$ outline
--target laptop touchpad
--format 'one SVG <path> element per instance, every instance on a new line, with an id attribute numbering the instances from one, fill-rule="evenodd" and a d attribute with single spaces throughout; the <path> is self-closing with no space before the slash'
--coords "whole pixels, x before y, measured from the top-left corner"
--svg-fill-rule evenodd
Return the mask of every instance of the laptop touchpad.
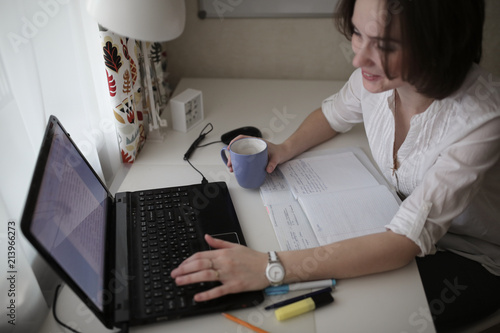
<path id="1" fill-rule="evenodd" d="M 216 234 L 210 235 L 214 238 L 215 238 L 230 242 L 240 244 L 239 238 L 236 232 L 229 232 L 227 233 Z M 210 247 L 210 250 L 212 250 L 212 247 Z"/>

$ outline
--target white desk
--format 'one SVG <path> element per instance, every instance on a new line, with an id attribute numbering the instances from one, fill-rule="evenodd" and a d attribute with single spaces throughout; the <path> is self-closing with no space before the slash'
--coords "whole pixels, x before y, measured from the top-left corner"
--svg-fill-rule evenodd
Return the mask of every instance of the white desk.
<path id="1" fill-rule="evenodd" d="M 340 89 L 343 83 L 330 81 L 233 80 L 229 79 L 183 79 L 177 87 L 177 93 L 189 88 L 201 90 L 204 98 L 205 120 L 187 133 L 176 132 L 170 129 L 166 130 L 164 142 L 147 142 L 138 159 L 130 168 L 119 190 L 130 191 L 153 187 L 172 186 L 200 182 L 202 177 L 181 158 L 207 122 L 211 122 L 215 128 L 202 143 L 219 140 L 222 133 L 238 127 L 252 125 L 261 129 L 265 138 L 277 143 L 281 142 L 291 134 L 311 111 L 319 107 L 323 99 Z M 233 315 L 271 332 L 434 332 L 434 328 L 415 262 L 396 271 L 339 281 L 333 294 L 335 303 L 312 312 L 281 323 L 276 320 L 272 311 L 264 311 L 263 306 L 276 302 L 277 298 L 267 298 L 262 305 L 249 309 L 233 311 Z M 221 161 L 219 152 L 223 145 L 219 143 L 195 150 L 191 158 L 192 163 L 211 181 L 225 181 L 228 185 L 248 246 L 260 251 L 279 250 L 279 246 L 268 216 L 257 190 L 247 190 L 239 187 L 233 175 L 229 173 Z M 132 329 L 132 332 L 246 332 L 249 330 L 223 318 L 219 313 L 170 322 L 166 322 Z M 107 331 L 80 303 L 68 287 L 62 291 L 58 306 L 59 315 L 85 332 Z M 353 130 L 315 148 L 324 149 L 359 146 L 371 157 L 363 126 L 356 126 Z M 52 332 L 58 326 L 49 315 L 43 331 Z"/>

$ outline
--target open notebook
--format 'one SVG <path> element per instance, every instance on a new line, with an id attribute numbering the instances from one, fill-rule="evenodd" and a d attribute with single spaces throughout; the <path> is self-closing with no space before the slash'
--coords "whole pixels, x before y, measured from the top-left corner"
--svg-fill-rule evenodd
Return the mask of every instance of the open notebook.
<path id="1" fill-rule="evenodd" d="M 368 234 L 383 231 L 398 209 L 400 200 L 360 148 L 310 152 L 281 165 L 275 172 L 268 176 L 260 191 L 263 202 L 267 209 L 282 250 L 293 250 L 313 247 Z"/>

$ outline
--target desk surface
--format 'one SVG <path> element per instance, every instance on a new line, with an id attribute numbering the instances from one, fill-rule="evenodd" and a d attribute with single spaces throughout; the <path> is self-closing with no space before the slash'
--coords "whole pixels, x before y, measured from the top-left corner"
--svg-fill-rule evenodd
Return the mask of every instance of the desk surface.
<path id="1" fill-rule="evenodd" d="M 282 142 L 295 130 L 309 113 L 320 106 L 323 100 L 341 88 L 342 82 L 327 81 L 239 80 L 235 79 L 182 79 L 175 93 L 191 88 L 203 91 L 205 120 L 187 133 L 173 131 L 169 128 L 165 131 L 163 142 L 148 141 L 135 163 L 131 167 L 118 190 L 127 191 L 156 187 L 180 185 L 200 182 L 202 177 L 181 158 L 207 122 L 213 123 L 214 129 L 205 139 L 203 143 L 220 140 L 221 134 L 238 127 L 250 125 L 260 128 L 265 138 L 275 143 Z M 277 322 L 272 311 L 264 311 L 264 306 L 276 302 L 278 298 L 267 297 L 264 303 L 254 308 L 230 312 L 235 316 L 271 332 L 435 332 L 416 265 L 413 261 L 408 266 L 395 271 L 339 281 L 333 295 L 336 301 L 331 305 L 284 322 Z M 225 181 L 228 185 L 248 246 L 260 251 L 279 250 L 279 246 L 266 211 L 262 203 L 258 190 L 247 190 L 239 187 L 233 175 L 229 173 L 221 161 L 219 152 L 224 144 L 219 143 L 195 150 L 190 161 L 211 181 Z M 166 322 L 132 329 L 132 332 L 246 332 L 249 330 L 223 318 L 219 313 L 170 322 Z M 58 315 L 84 332 L 107 332 L 104 328 L 66 286 L 58 302 Z M 371 157 L 363 126 L 359 125 L 349 132 L 319 146 L 315 150 L 358 146 Z M 49 315 L 42 331 L 52 333 L 58 326 Z"/>

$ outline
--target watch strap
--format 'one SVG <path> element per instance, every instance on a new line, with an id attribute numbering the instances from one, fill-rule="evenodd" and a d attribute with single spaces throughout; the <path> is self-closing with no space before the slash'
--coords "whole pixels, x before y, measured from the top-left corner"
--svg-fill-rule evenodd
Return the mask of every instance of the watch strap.
<path id="1" fill-rule="evenodd" d="M 276 262 L 280 262 L 280 261 L 277 255 L 276 251 L 270 251 L 269 253 L 268 251 L 269 259 L 269 263 Z"/>

